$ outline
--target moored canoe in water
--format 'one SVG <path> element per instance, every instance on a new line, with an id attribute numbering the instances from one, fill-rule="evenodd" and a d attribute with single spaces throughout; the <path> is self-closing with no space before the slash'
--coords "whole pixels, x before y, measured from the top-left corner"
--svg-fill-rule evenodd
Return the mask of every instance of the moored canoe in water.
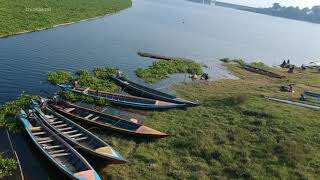
<path id="1" fill-rule="evenodd" d="M 40 108 L 39 104 L 33 101 L 33 108 L 36 112 L 35 116 L 37 116 L 50 128 L 54 131 L 66 141 L 72 145 L 73 147 L 78 148 L 92 155 L 108 160 L 109 163 L 118 164 L 126 162 L 124 158 L 113 148 L 108 144 L 98 137 L 89 131 L 65 117 L 47 107 Z"/>
<path id="2" fill-rule="evenodd" d="M 144 98 L 116 93 L 102 92 L 94 90 L 87 88 L 86 89 L 82 88 L 73 87 L 72 85 L 64 84 L 58 84 L 59 87 L 65 90 L 66 90 L 81 94 L 91 97 L 98 98 L 104 98 L 108 100 L 112 103 L 116 105 L 123 106 L 127 106 L 132 108 L 147 109 L 168 109 L 175 108 L 184 107 L 187 105 L 185 104 L 176 104 L 174 103 L 157 100 Z"/>
<path id="3" fill-rule="evenodd" d="M 61 100 L 56 102 L 52 101 L 48 103 L 49 107 L 61 114 L 68 117 L 74 121 L 78 121 L 84 123 L 100 127 L 122 133 L 145 137 L 162 138 L 168 136 L 168 134 L 160 132 L 151 128 L 145 126 L 137 122 L 140 122 L 133 118 L 128 120 L 115 116 L 109 114 L 103 113 L 87 108 L 80 106 Z"/>
<path id="4" fill-rule="evenodd" d="M 31 115 L 28 116 L 22 109 L 20 115 L 18 116 L 28 136 L 32 141 L 40 152 L 53 164 L 63 173 L 67 176 L 72 179 L 85 180 L 99 180 L 101 179 L 94 169 L 91 166 L 84 157 L 83 157 L 65 141 L 42 123 L 39 119 Z"/>
<path id="5" fill-rule="evenodd" d="M 114 81 L 115 81 L 123 88 L 128 91 L 128 93 L 142 97 L 161 100 L 168 102 L 179 104 L 185 104 L 188 106 L 194 106 L 198 105 L 197 103 L 193 102 L 178 98 L 177 97 L 151 88 L 144 86 L 141 85 L 128 80 L 121 77 L 113 77 Z"/>

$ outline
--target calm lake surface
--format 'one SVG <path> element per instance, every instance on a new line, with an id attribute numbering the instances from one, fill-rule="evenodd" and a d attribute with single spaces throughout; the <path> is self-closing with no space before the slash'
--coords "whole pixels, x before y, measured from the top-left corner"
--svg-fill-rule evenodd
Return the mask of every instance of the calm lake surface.
<path id="1" fill-rule="evenodd" d="M 320 40 L 320 25 L 257 14 L 181 0 L 134 0 L 133 7 L 111 16 L 95 20 L 52 29 L 48 30 L 0 39 L 0 102 L 15 99 L 23 91 L 36 94 L 46 91 L 52 92 L 58 89 L 46 84 L 46 78 L 47 72 L 59 69 L 64 69 L 73 71 L 80 68 L 93 68 L 97 66 L 117 66 L 134 78 L 134 70 L 138 67 L 148 66 L 153 60 L 139 57 L 136 51 L 143 51 L 160 53 L 165 55 L 178 56 L 192 58 L 210 65 L 210 75 L 216 78 L 225 78 L 229 76 L 219 64 L 218 59 L 224 57 L 237 57 L 249 60 L 260 60 L 269 64 L 279 64 L 283 58 L 290 58 L 293 63 L 300 64 L 318 59 L 320 55 L 318 47 Z M 160 83 L 159 88 L 163 87 L 165 83 Z"/>
<path id="2" fill-rule="evenodd" d="M 145 67 L 151 64 L 153 60 L 137 56 L 138 51 L 154 52 L 166 55 L 190 58 L 209 65 L 207 70 L 214 79 L 231 77 L 220 64 L 219 59 L 225 57 L 233 57 L 242 58 L 252 61 L 260 60 L 271 65 L 280 64 L 283 58 L 290 58 L 292 62 L 298 65 L 319 59 L 320 25 L 279 18 L 197 3 L 181 0 L 134 0 L 133 7 L 111 16 L 99 19 L 56 28 L 48 30 L 0 39 L 0 103 L 14 99 L 24 91 L 33 94 L 53 93 L 57 88 L 49 85 L 46 81 L 47 72 L 61 69 L 73 71 L 77 69 L 86 68 L 92 69 L 98 66 L 116 66 L 129 74 L 131 79 L 138 80 L 134 75 L 134 70 L 138 67 Z M 34 156 L 38 152 L 31 149 L 30 142 L 25 142 L 21 136 L 14 136 L 14 145 L 18 150 L 24 170 L 29 179 L 35 179 L 34 169 L 36 169 L 40 179 L 47 179 L 46 168 L 51 166 L 38 163 L 42 157 Z M 165 89 L 167 85 L 181 79 L 185 75 L 178 75 L 153 86 L 159 89 Z"/>

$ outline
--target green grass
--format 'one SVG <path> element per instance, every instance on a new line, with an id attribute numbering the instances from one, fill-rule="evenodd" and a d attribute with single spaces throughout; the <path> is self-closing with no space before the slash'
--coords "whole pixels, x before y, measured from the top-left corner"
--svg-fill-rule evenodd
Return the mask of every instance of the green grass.
<path id="1" fill-rule="evenodd" d="M 153 112 L 148 115 L 145 121 L 146 125 L 172 135 L 162 140 L 153 141 L 102 132 L 97 134 L 113 145 L 121 152 L 129 162 L 124 165 L 111 165 L 107 166 L 99 172 L 104 178 L 113 179 L 317 179 L 320 175 L 320 137 L 319 133 L 320 123 L 319 119 L 320 111 L 269 101 L 264 96 L 297 98 L 304 89 L 320 90 L 313 85 L 320 84 L 319 73 L 311 70 L 302 72 L 298 71 L 292 74 L 287 74 L 285 70 L 273 68 L 273 71 L 286 75 L 286 79 L 277 79 L 245 71 L 236 63 L 226 63 L 227 68 L 240 78 L 239 80 L 223 80 L 203 83 L 197 81 L 189 83 L 176 85 L 174 88 L 180 96 L 190 100 L 202 102 L 201 106 L 185 109 L 179 109 L 160 112 Z M 279 86 L 288 83 L 295 83 L 295 93 L 279 92 Z M 23 103 L 13 102 L 7 104 L 8 108 L 5 112 L 12 111 L 14 115 Z M 81 72 L 87 76 L 93 75 L 87 72 Z"/>
<path id="2" fill-rule="evenodd" d="M 176 60 L 169 61 L 161 60 L 162 61 L 157 61 L 152 64 L 152 65 L 145 69 L 139 67 L 136 71 L 136 75 L 141 78 L 148 82 L 153 83 L 155 83 L 163 79 L 167 78 L 171 75 L 177 73 L 185 73 L 201 75 L 203 73 L 202 66 L 202 65 L 192 61 Z"/>
<path id="3" fill-rule="evenodd" d="M 8 176 L 12 174 L 13 172 L 17 167 L 17 162 L 13 159 L 3 157 L 2 153 L 1 155 L 0 153 L 0 178 L 5 178 L 3 177 Z"/>
<path id="4" fill-rule="evenodd" d="M 91 1 L 83 0 L 51 0 L 53 1 L 45 0 L 0 0 L 0 36 L 8 35 L 12 35 L 22 31 L 33 31 L 42 28 L 49 28 L 55 25 L 60 24 L 79 21 L 79 20 L 91 18 L 108 14 L 114 13 L 129 7 L 132 5 L 131 0 L 89 0 Z M 33 11 L 32 7 L 33 8 L 49 8 L 44 11 Z"/>
<path id="5" fill-rule="evenodd" d="M 112 179 L 240 179 L 317 179 L 320 175 L 320 138 L 319 133 L 320 123 L 319 118 L 320 112 L 308 109 L 285 104 L 272 102 L 265 99 L 264 96 L 277 96 L 281 97 L 294 96 L 289 93 L 280 92 L 279 87 L 282 83 L 293 82 L 297 83 L 297 92 L 306 87 L 298 77 L 310 78 L 312 82 L 319 84 L 320 78 L 313 78 L 313 72 L 298 73 L 290 75 L 284 81 L 245 71 L 236 64 L 227 64 L 228 68 L 242 79 L 236 80 L 224 80 L 204 83 L 198 82 L 176 85 L 175 89 L 179 95 L 185 98 L 202 102 L 202 106 L 180 110 L 172 110 L 164 112 L 155 112 L 150 114 L 145 121 L 146 125 L 153 127 L 157 127 L 160 131 L 172 134 L 170 137 L 153 142 L 136 141 L 115 136 L 103 136 L 119 149 L 130 162 L 124 166 L 112 165 L 107 167 L 100 173 Z M 274 69 L 284 74 L 283 70 Z"/>

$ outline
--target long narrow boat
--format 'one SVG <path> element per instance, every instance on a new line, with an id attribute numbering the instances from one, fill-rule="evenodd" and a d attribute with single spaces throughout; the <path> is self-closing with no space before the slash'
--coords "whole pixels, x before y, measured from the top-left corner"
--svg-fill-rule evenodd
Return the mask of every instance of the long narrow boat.
<path id="1" fill-rule="evenodd" d="M 197 103 L 193 102 L 178 98 L 175 96 L 159 91 L 150 88 L 133 82 L 121 77 L 113 77 L 114 81 L 118 84 L 125 90 L 129 93 L 133 95 L 136 95 L 142 97 L 148 98 L 161 100 L 177 104 L 185 104 L 188 106 L 194 106 L 198 105 Z"/>
<path id="2" fill-rule="evenodd" d="M 296 102 L 284 99 L 273 98 L 271 97 L 267 97 L 267 99 L 272 101 L 284 103 L 293 105 L 307 108 L 316 110 L 320 110 L 320 106 L 316 106 L 308 104 L 300 103 L 301 102 Z"/>
<path id="3" fill-rule="evenodd" d="M 264 75 L 275 78 L 279 78 L 280 79 L 285 77 L 285 76 L 274 73 L 260 68 L 255 67 L 248 65 L 244 65 L 241 67 L 248 71 Z"/>
<path id="4" fill-rule="evenodd" d="M 99 180 L 101 179 L 94 169 L 91 166 L 81 155 L 66 142 L 60 137 L 47 127 L 38 119 L 31 114 L 27 115 L 22 109 L 19 117 L 26 132 L 28 136 L 44 156 L 62 172 L 67 176 L 72 179 L 85 180 Z"/>
<path id="5" fill-rule="evenodd" d="M 61 114 L 75 121 L 77 121 L 95 126 L 104 128 L 118 132 L 133 135 L 147 137 L 158 138 L 162 138 L 168 136 L 168 134 L 163 133 L 138 123 L 136 119 L 133 118 L 129 120 L 123 119 L 119 117 L 103 113 L 90 109 L 80 106 L 61 100 L 57 102 L 48 102 L 49 107 Z"/>
<path id="6" fill-rule="evenodd" d="M 122 106 L 126 106 L 134 108 L 145 109 L 166 109 L 184 107 L 187 105 L 185 104 L 177 104 L 169 102 L 161 101 L 157 100 L 138 97 L 121 94 L 116 93 L 102 92 L 98 92 L 98 91 L 87 88 L 86 89 L 82 88 L 73 87 L 72 85 L 64 84 L 59 84 L 58 86 L 63 89 L 66 90 L 85 95 L 90 97 L 97 98 L 104 98 L 108 100 L 112 103 L 116 105 Z"/>
<path id="7" fill-rule="evenodd" d="M 119 152 L 118 152 L 108 144 L 101 139 L 79 125 L 75 123 L 69 119 L 63 116 L 47 107 L 40 108 L 39 104 L 33 101 L 33 108 L 37 114 L 35 115 L 42 119 L 46 126 L 50 128 L 54 131 L 66 141 L 74 147 L 82 150 L 92 155 L 108 160 L 108 162 L 116 164 L 125 163 L 125 159 L 121 156 Z"/>
<path id="8" fill-rule="evenodd" d="M 309 91 L 305 91 L 304 94 L 312 97 L 320 98 L 320 93 L 313 92 Z"/>

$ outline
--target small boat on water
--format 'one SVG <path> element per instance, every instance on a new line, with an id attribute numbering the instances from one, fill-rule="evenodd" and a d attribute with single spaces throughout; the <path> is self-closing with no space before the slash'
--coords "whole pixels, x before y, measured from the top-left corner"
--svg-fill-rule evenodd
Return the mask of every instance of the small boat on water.
<path id="1" fill-rule="evenodd" d="M 319 98 L 320 98 L 320 93 L 313 92 L 309 91 L 305 91 L 304 94 L 308 96 Z"/>
<path id="2" fill-rule="evenodd" d="M 33 109 L 36 111 L 35 116 L 42 120 L 46 126 L 50 128 L 54 131 L 66 141 L 74 147 L 82 150 L 90 154 L 104 159 L 111 163 L 116 164 L 126 163 L 126 160 L 121 156 L 119 152 L 118 152 L 108 144 L 98 137 L 89 131 L 65 117 L 47 107 L 40 108 L 39 104 L 33 101 Z"/>
<path id="3" fill-rule="evenodd" d="M 139 123 L 137 119 L 132 118 L 127 120 L 119 117 L 103 113 L 87 108 L 80 106 L 61 100 L 60 101 L 54 102 L 55 101 L 48 102 L 48 106 L 57 112 L 73 120 L 95 126 L 104 128 L 118 132 L 133 135 L 146 137 L 159 138 L 167 137 L 168 134 L 160 132 L 151 128 L 145 126 Z"/>
<path id="4" fill-rule="evenodd" d="M 108 100 L 112 103 L 116 105 L 142 109 L 168 109 L 175 108 L 184 107 L 187 105 L 185 104 L 179 104 L 168 102 L 157 100 L 138 97 L 132 96 L 116 93 L 102 92 L 94 90 L 92 90 L 89 88 L 78 88 L 71 85 L 65 84 L 58 84 L 59 87 L 63 89 L 95 98 L 104 98 Z"/>
<path id="5" fill-rule="evenodd" d="M 65 141 L 42 123 L 42 121 L 31 115 L 27 115 L 25 111 L 22 109 L 20 115 L 18 116 L 28 136 L 43 155 L 63 173 L 67 176 L 72 179 L 85 180 L 99 180 L 101 179 L 94 169 L 91 166 L 84 157 L 83 157 Z M 35 171 L 36 174 L 36 168 Z"/>
<path id="6" fill-rule="evenodd" d="M 280 78 L 285 78 L 285 76 L 274 73 L 260 68 L 255 67 L 248 65 L 244 65 L 241 67 L 245 69 L 245 70 L 259 74 L 265 75 L 270 77 L 277 78 L 282 79 Z"/>
<path id="7" fill-rule="evenodd" d="M 148 98 L 161 100 L 177 104 L 184 104 L 187 106 L 195 106 L 199 104 L 193 102 L 181 99 L 169 94 L 144 86 L 138 84 L 121 77 L 113 77 L 114 81 L 121 86 L 124 90 L 133 95 L 137 95 L 138 96 Z"/>

